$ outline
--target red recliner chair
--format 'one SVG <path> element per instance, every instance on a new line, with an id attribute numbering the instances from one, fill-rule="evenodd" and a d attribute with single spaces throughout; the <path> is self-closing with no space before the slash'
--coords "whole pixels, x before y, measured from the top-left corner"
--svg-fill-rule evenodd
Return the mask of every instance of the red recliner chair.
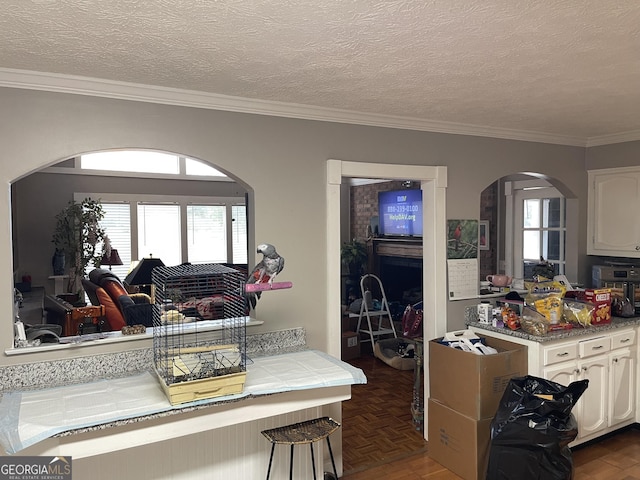
<path id="1" fill-rule="evenodd" d="M 127 325 L 141 324 L 147 326 L 152 326 L 152 307 L 149 296 L 143 294 L 129 295 L 120 279 L 108 269 L 97 268 L 91 271 L 88 278 L 82 278 L 82 284 L 90 300 L 93 305 L 103 305 L 105 309 L 105 318 L 111 330 L 116 331 Z"/>

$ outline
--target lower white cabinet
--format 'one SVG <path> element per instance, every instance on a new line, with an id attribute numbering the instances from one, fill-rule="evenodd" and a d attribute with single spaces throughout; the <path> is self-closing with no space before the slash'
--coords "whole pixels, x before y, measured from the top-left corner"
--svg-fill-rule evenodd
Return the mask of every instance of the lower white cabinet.
<path id="1" fill-rule="evenodd" d="M 548 367 L 543 370 L 543 377 L 566 386 L 575 380 L 589 380 L 589 386 L 575 406 L 573 412 L 577 420 L 579 428 L 578 438 L 589 436 L 601 431 L 608 427 L 609 399 L 608 379 L 609 359 L 605 354 L 583 360 L 575 360 Z"/>
<path id="2" fill-rule="evenodd" d="M 579 431 L 577 439 L 591 439 L 626 423 L 631 423 L 635 418 L 636 384 L 636 366 L 635 329 L 626 329 L 595 337 L 590 337 L 544 347 L 542 377 L 566 385 L 577 380 L 588 379 L 589 386 L 573 410 L 578 423 Z"/>
<path id="3" fill-rule="evenodd" d="M 628 421 L 635 419 L 636 387 L 636 349 L 624 348 L 611 353 L 609 357 L 609 377 L 610 381 L 609 398 L 609 421 L 608 425 L 612 427 Z"/>

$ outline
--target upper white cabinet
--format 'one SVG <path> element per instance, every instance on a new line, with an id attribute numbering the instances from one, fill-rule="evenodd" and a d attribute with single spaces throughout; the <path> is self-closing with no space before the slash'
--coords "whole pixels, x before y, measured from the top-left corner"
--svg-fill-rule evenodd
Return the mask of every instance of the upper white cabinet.
<path id="1" fill-rule="evenodd" d="M 640 167 L 605 169 L 588 171 L 589 190 L 588 197 L 588 231 L 587 254 L 592 255 L 618 256 L 629 257 L 640 257 Z"/>

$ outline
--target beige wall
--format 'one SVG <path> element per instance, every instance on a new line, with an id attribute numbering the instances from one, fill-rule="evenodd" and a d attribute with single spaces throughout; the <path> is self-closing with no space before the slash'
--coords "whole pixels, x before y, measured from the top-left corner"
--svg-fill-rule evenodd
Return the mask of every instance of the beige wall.
<path id="1" fill-rule="evenodd" d="M 590 170 L 606 168 L 623 167 L 636 166 L 640 165 L 640 141 L 634 141 L 588 148 L 586 154 L 585 169 Z"/>
<path id="2" fill-rule="evenodd" d="M 261 299 L 257 318 L 264 321 L 263 331 L 299 326 L 305 326 L 310 347 L 326 350 L 328 344 L 340 340 L 327 338 L 326 329 L 326 160 L 333 159 L 377 163 L 448 166 L 447 218 L 478 218 L 480 192 L 501 176 L 522 172 L 535 172 L 558 179 L 580 201 L 578 250 L 584 258 L 586 222 L 586 174 L 583 148 L 484 138 L 291 119 L 34 91 L 0 88 L 0 131 L 3 139 L 0 180 L 5 187 L 4 199 L 0 203 L 0 222 L 10 226 L 10 183 L 32 171 L 79 153 L 103 149 L 134 147 L 158 149 L 178 153 L 210 162 L 252 188 L 255 196 L 255 242 L 273 242 L 288 262 L 281 277 L 294 283 L 294 289 L 270 293 Z M 11 238 L 8 229 L 0 235 L 0 285 L 0 317 L 11 318 Z M 11 322 L 0 322 L 0 335 L 3 349 L 10 347 L 12 334 Z M 34 356 L 29 360 L 41 360 L 67 355 L 58 353 Z M 3 363 L 25 362 L 23 357 L 3 357 Z M 459 318 L 450 319 L 449 323 L 457 325 Z"/>

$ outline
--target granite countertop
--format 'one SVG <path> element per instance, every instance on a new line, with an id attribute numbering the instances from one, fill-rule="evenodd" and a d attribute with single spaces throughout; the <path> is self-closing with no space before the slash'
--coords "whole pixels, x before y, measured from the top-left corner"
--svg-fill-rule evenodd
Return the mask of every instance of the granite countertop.
<path id="1" fill-rule="evenodd" d="M 475 318 L 469 318 L 473 316 L 467 314 L 466 325 L 470 327 L 474 327 L 485 330 L 499 333 L 539 343 L 544 343 L 558 340 L 578 337 L 595 334 L 602 332 L 608 332 L 625 327 L 634 327 L 640 325 L 640 317 L 620 318 L 622 317 L 612 317 L 611 323 L 587 328 L 575 327 L 571 329 L 551 332 L 543 336 L 532 335 L 520 330 L 513 331 L 507 327 L 493 327 L 492 325 L 478 322 L 476 313 Z"/>

